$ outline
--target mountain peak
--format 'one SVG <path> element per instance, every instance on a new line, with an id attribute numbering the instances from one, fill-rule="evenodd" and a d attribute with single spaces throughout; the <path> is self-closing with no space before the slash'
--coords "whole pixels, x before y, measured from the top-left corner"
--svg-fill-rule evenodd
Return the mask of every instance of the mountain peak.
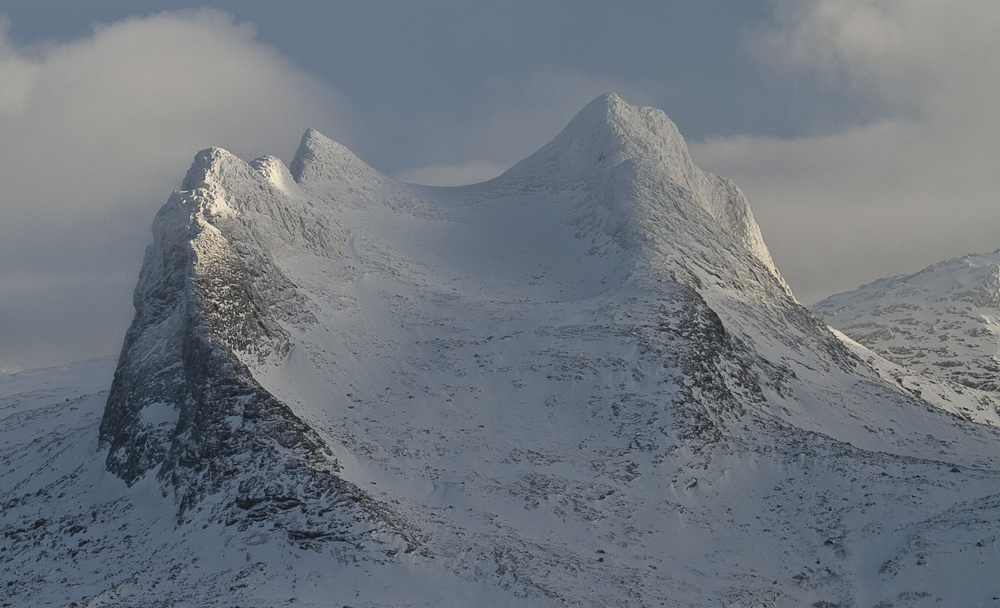
<path id="1" fill-rule="evenodd" d="M 682 210 L 679 215 L 686 218 L 708 212 L 704 221 L 713 222 L 759 260 L 778 281 L 780 291 L 791 293 L 775 267 L 744 195 L 732 182 L 703 171 L 694 165 L 684 140 L 675 124 L 658 108 L 630 105 L 615 93 L 607 93 L 589 102 L 551 142 L 497 178 L 501 182 L 516 183 L 529 188 L 557 188 L 570 184 L 582 184 L 602 194 L 598 197 L 611 212 L 611 219 L 605 227 L 607 233 L 617 237 L 628 227 L 639 228 L 632 242 L 648 242 L 651 235 L 664 234 L 666 217 L 678 217 L 677 208 L 701 208 L 694 215 Z"/>
<path id="2" fill-rule="evenodd" d="M 309 128 L 304 134 L 294 158 L 289 167 L 294 180 L 299 183 L 333 181 L 356 182 L 378 181 L 380 175 L 356 156 L 345 146 L 332 140 L 316 130 Z"/>
<path id="3" fill-rule="evenodd" d="M 619 123 L 627 123 L 637 107 L 629 104 L 614 92 L 610 92 L 597 97 L 582 108 L 568 124 L 579 123 L 592 123 L 592 126 L 606 125 L 610 126 Z"/>
<path id="4" fill-rule="evenodd" d="M 234 171 L 239 172 L 244 169 L 246 163 L 225 149 L 217 147 L 212 147 L 200 151 L 196 155 L 183 181 L 182 190 L 192 190 L 205 187 L 223 180 L 224 176 Z"/>
<path id="5" fill-rule="evenodd" d="M 572 133 L 576 131 L 592 132 L 603 129 L 607 130 L 607 134 L 617 138 L 613 143 L 623 146 L 637 145 L 639 141 L 653 142 L 670 147 L 686 147 L 677 127 L 661 109 L 630 104 L 615 93 L 611 92 L 599 96 L 582 108 L 566 127 L 565 131 Z"/>
<path id="6" fill-rule="evenodd" d="M 594 168 L 607 168 L 632 158 L 644 157 L 657 159 L 665 167 L 672 169 L 672 177 L 681 179 L 694 168 L 685 143 L 676 126 L 669 120 L 664 112 L 656 108 L 630 105 L 615 93 L 606 93 L 590 102 L 578 113 L 555 139 L 505 173 L 502 177 L 511 178 L 542 174 L 547 178 L 554 175 L 568 181 L 584 181 L 597 174 Z"/>

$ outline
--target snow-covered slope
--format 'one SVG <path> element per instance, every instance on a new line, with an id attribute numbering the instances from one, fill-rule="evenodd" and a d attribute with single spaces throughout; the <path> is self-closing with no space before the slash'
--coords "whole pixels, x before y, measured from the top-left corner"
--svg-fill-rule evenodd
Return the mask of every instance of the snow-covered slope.
<path id="1" fill-rule="evenodd" d="M 135 297 L 137 315 L 125 341 L 102 420 L 80 426 L 86 474 L 52 480 L 45 495 L 5 490 L 3 558 L 12 603 L 35 599 L 126 606 L 160 601 L 227 606 L 619 606 L 700 605 L 850 606 L 983 605 L 997 594 L 996 493 L 1000 433 L 953 414 L 978 408 L 975 396 L 928 377 L 921 392 L 893 378 L 893 364 L 835 334 L 796 302 L 772 263 L 747 203 L 735 185 L 695 168 L 675 127 L 662 112 L 606 95 L 592 102 L 549 144 L 493 181 L 453 189 L 395 183 L 316 131 L 308 131 L 289 169 L 270 156 L 248 164 L 219 149 L 204 151 L 157 218 Z M 64 508 L 66 525 L 32 523 Z M 58 568 L 67 582 L 55 587 L 44 572 Z M 88 543 L 76 547 L 76 526 L 88 526 Z M 15 440 L 9 454 L 32 453 Z"/>
<path id="2" fill-rule="evenodd" d="M 881 279 L 853 291 L 831 296 L 812 307 L 825 321 L 886 358 L 916 371 L 937 375 L 966 386 L 1000 393 L 1000 251 L 991 253 L 969 255 L 933 265 L 917 273 Z"/>

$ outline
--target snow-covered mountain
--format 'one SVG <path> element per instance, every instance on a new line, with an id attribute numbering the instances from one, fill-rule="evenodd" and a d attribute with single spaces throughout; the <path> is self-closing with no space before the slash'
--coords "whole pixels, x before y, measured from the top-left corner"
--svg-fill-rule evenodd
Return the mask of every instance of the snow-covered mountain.
<path id="1" fill-rule="evenodd" d="M 797 302 L 775 268 L 745 198 L 734 184 L 695 168 L 678 131 L 662 112 L 605 95 L 590 103 L 553 141 L 491 182 L 455 188 L 416 187 L 386 178 L 316 131 L 308 131 L 290 168 L 270 156 L 247 163 L 218 148 L 199 153 L 181 188 L 158 213 L 134 299 L 137 312 L 110 383 L 105 362 L 0 377 L 4 461 L 13 465 L 2 478 L 4 598 L 9 605 L 418 606 L 856 606 L 989 605 L 998 594 L 997 491 L 1000 438 L 988 393 L 909 372 L 835 333 Z"/>
<path id="2" fill-rule="evenodd" d="M 933 265 L 915 274 L 885 278 L 863 286 L 856 291 L 833 295 L 812 307 L 828 323 L 888 359 L 917 371 L 938 375 L 970 387 L 1000 393 L 1000 250 L 992 253 L 969 255 Z"/>

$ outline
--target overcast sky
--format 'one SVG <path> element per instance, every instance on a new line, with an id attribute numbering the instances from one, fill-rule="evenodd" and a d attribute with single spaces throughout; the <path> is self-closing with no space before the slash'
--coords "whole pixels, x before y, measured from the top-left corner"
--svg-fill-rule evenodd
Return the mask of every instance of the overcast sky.
<path id="1" fill-rule="evenodd" d="M 802 303 L 809 303 L 884 276 L 912 272 L 952 256 L 999 249 L 1000 129 L 996 109 L 1000 80 L 1000 4 L 994 0 L 803 0 L 437 1 L 407 2 L 308 0 L 281 3 L 226 0 L 204 4 L 170 0 L 35 0 L 0 9 L 0 242 L 0 371 L 57 364 L 117 353 L 132 315 L 131 299 L 153 215 L 180 181 L 197 150 L 219 145 L 248 160 L 267 153 L 289 160 L 305 128 L 314 127 L 351 148 L 367 163 L 386 174 L 423 183 L 467 183 L 492 177 L 550 140 L 587 101 L 613 90 L 629 102 L 663 108 L 686 137 L 699 166 L 734 180 L 746 193 L 777 265 Z"/>

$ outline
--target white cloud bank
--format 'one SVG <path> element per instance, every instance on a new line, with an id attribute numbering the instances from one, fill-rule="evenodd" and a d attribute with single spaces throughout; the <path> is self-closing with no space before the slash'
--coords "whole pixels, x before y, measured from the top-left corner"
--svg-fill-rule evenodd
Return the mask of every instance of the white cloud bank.
<path id="1" fill-rule="evenodd" d="M 962 254 L 1000 249 L 1000 126 L 995 105 L 1000 91 L 1000 4 L 993 0 L 938 1 L 932 0 L 783 0 L 776 3 L 776 26 L 752 36 L 748 41 L 768 69 L 794 86 L 798 79 L 812 78 L 877 105 L 879 119 L 835 134 L 786 140 L 758 137 L 716 138 L 692 146 L 693 156 L 702 167 L 732 179 L 746 191 L 776 262 L 802 301 L 809 302 L 883 276 L 915 271 L 926 265 Z"/>
<path id="2" fill-rule="evenodd" d="M 335 93 L 287 63 L 276 51 L 256 41 L 254 29 L 219 11 L 203 10 L 152 15 L 97 27 L 89 37 L 68 43 L 16 49 L 0 34 L 0 246 L 0 371 L 116 354 L 131 316 L 131 295 L 154 213 L 179 184 L 196 151 L 219 145 L 247 159 L 267 153 L 289 156 L 309 125 L 346 142 L 344 107 Z"/>

